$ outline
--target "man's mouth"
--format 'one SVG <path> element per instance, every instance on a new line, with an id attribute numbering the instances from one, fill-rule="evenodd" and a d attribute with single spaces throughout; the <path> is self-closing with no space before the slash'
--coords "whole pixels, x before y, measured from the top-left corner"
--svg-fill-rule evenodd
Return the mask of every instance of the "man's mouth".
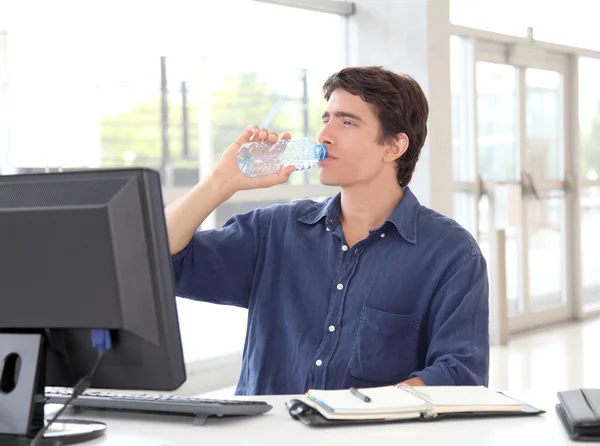
<path id="1" fill-rule="evenodd" d="M 328 156 L 323 159 L 324 160 L 319 161 L 318 165 L 325 165 L 335 160 L 336 160 L 336 158 L 328 154 Z"/>

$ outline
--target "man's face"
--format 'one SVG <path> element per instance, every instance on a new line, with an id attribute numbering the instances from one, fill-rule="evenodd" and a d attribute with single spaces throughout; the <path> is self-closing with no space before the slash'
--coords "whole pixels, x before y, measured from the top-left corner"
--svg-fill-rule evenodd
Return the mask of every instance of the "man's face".
<path id="1" fill-rule="evenodd" d="M 328 150 L 328 157 L 319 163 L 319 174 L 321 183 L 326 185 L 346 187 L 362 184 L 368 184 L 385 169 L 390 169 L 390 163 L 386 161 L 386 146 L 377 144 L 380 134 L 381 127 L 378 119 L 371 107 L 358 96 L 353 95 L 341 89 L 336 89 L 331 95 L 323 114 L 323 120 L 324 126 L 318 137 L 319 142 L 325 145 Z"/>

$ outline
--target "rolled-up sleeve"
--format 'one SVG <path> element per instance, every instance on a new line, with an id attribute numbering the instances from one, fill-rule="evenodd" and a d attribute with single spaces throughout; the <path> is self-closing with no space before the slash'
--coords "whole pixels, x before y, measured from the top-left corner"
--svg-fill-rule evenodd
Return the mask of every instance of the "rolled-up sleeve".
<path id="1" fill-rule="evenodd" d="M 247 308 L 253 281 L 257 255 L 261 240 L 260 228 L 261 210 L 256 210 L 248 213 L 233 216 L 219 229 L 196 232 L 192 239 L 182 251 L 172 256 L 177 295 L 181 297 L 207 302 L 238 306 Z"/>
<path id="2" fill-rule="evenodd" d="M 411 374 L 410 377 L 419 377 L 427 385 L 488 385 L 489 375 L 489 292 L 486 262 L 482 254 L 471 254 L 450 271 L 431 300 L 427 330 L 429 341 L 424 369 Z"/>

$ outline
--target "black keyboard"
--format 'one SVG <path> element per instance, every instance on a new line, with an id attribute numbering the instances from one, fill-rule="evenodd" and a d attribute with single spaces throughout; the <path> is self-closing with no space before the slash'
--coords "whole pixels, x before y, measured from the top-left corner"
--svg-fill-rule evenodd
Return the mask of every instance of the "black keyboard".
<path id="1" fill-rule="evenodd" d="M 149 413 L 175 414 L 201 417 L 214 416 L 234 416 L 257 415 L 270 411 L 272 406 L 263 401 L 225 400 L 207 399 L 192 397 L 148 394 L 135 394 L 86 391 L 70 403 L 71 407 L 115 411 L 128 411 Z M 45 389 L 46 404 L 65 404 L 71 395 L 70 391 Z"/>

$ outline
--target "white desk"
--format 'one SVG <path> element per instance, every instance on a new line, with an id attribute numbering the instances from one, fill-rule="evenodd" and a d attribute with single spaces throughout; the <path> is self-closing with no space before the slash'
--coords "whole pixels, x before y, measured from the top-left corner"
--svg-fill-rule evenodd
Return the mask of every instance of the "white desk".
<path id="1" fill-rule="evenodd" d="M 555 411 L 556 395 L 551 392 L 546 395 L 517 395 L 530 404 L 546 410 L 545 414 L 529 417 L 496 418 L 484 419 L 442 420 L 434 422 L 409 422 L 363 426 L 316 428 L 307 426 L 289 416 L 284 403 L 291 397 L 279 396 L 258 398 L 273 404 L 273 409 L 268 413 L 254 417 L 210 419 L 203 426 L 194 426 L 191 421 L 178 419 L 165 421 L 164 417 L 121 414 L 87 411 L 78 416 L 65 410 L 63 418 L 81 418 L 105 422 L 108 426 L 104 437 L 82 444 L 90 446 L 189 446 L 193 445 L 274 446 L 358 445 L 369 446 L 399 445 L 422 446 L 454 445 L 467 446 L 506 446 L 530 444 L 538 444 L 546 446 L 561 445 L 572 445 Z"/>

